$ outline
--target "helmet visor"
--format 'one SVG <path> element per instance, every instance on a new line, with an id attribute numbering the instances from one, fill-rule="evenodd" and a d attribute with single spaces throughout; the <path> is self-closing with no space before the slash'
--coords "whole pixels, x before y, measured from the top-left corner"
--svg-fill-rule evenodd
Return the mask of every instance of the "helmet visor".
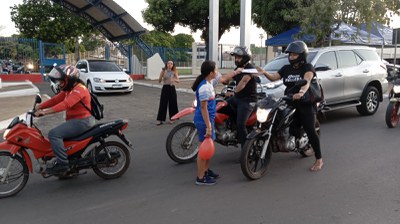
<path id="1" fill-rule="evenodd" d="M 56 82 L 56 80 L 61 80 L 63 78 L 62 71 L 62 70 L 56 67 L 54 67 L 48 74 L 47 76 L 49 77 L 51 81 Z"/>

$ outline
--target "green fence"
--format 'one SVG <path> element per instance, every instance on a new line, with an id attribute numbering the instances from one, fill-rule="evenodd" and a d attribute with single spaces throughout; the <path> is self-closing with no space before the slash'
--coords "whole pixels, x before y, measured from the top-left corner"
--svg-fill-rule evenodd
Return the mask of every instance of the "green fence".
<path id="1" fill-rule="evenodd" d="M 39 57 L 39 41 L 35 39 L 20 38 L 8 37 L 0 37 L 0 63 L 1 67 L 0 69 L 0 73 L 5 74 L 21 73 L 22 74 L 34 72 L 39 72 L 40 64 Z"/>

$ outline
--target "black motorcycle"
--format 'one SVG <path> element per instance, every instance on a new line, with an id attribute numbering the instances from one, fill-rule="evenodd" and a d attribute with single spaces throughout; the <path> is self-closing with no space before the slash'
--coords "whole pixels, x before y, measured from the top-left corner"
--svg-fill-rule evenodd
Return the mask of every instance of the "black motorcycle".
<path id="1" fill-rule="evenodd" d="M 257 103 L 257 126 L 247 137 L 247 139 L 241 153 L 241 169 L 243 173 L 248 179 L 253 180 L 258 179 L 264 176 L 266 172 L 272 156 L 272 152 L 296 152 L 305 157 L 313 155 L 314 151 L 304 130 L 301 127 L 301 133 L 300 138 L 290 135 L 289 130 L 290 124 L 292 123 L 296 109 L 288 104 L 288 103 L 292 101 L 292 96 L 288 95 L 279 98 L 275 98 L 268 96 Z M 294 91 L 307 83 L 307 80 L 299 80 L 289 93 Z M 319 134 L 320 124 L 317 118 L 315 127 L 318 134 Z M 318 108 L 321 109 L 320 105 Z"/>
<path id="2" fill-rule="evenodd" d="M 389 103 L 386 110 L 385 119 L 386 123 L 389 128 L 393 128 L 396 127 L 399 122 L 399 118 L 400 110 L 399 111 L 400 103 L 400 71 L 398 68 L 394 67 L 392 71 L 388 74 L 387 80 L 392 86 L 389 93 Z"/>

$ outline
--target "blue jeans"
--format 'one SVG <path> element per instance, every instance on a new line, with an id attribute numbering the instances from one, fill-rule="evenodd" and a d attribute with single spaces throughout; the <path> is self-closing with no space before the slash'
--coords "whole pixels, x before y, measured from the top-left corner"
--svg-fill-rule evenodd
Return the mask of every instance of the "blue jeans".
<path id="1" fill-rule="evenodd" d="M 91 128 L 95 123 L 94 117 L 91 116 L 86 118 L 80 119 L 72 119 L 65 122 L 49 131 L 48 135 L 53 151 L 56 156 L 58 163 L 63 164 L 69 164 L 67 153 L 64 147 L 63 139 L 77 136 L 83 133 Z"/>

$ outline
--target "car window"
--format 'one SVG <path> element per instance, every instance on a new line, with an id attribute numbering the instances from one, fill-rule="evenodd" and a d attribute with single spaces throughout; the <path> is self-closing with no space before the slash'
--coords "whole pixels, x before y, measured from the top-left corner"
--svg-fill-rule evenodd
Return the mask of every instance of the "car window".
<path id="1" fill-rule="evenodd" d="M 121 71 L 121 70 L 114 62 L 104 61 L 89 61 L 89 63 L 90 71 L 95 72 L 108 72 Z"/>
<path id="2" fill-rule="evenodd" d="M 264 66 L 264 70 L 269 71 L 278 71 L 285 65 L 289 64 L 288 57 L 279 57 L 275 59 L 274 59 Z"/>
<path id="3" fill-rule="evenodd" d="M 321 55 L 318 59 L 316 63 L 316 66 L 323 65 L 329 66 L 329 68 L 333 69 L 333 70 L 338 68 L 337 62 L 337 58 L 335 52 L 333 51 L 329 51 L 331 52 L 326 52 Z"/>
<path id="4" fill-rule="evenodd" d="M 353 66 L 357 66 L 359 64 L 356 57 L 358 57 L 353 51 L 349 50 L 340 50 L 342 51 L 338 51 L 338 53 L 341 59 L 341 64 L 340 64 L 342 68 L 352 67 Z"/>
<path id="5" fill-rule="evenodd" d="M 379 61 L 381 60 L 379 56 L 375 51 L 366 49 L 356 49 L 356 52 L 360 54 L 366 61 Z"/>
<path id="6" fill-rule="evenodd" d="M 317 54 L 317 52 L 315 51 L 311 52 L 310 51 L 307 57 L 307 62 L 311 63 Z"/>

